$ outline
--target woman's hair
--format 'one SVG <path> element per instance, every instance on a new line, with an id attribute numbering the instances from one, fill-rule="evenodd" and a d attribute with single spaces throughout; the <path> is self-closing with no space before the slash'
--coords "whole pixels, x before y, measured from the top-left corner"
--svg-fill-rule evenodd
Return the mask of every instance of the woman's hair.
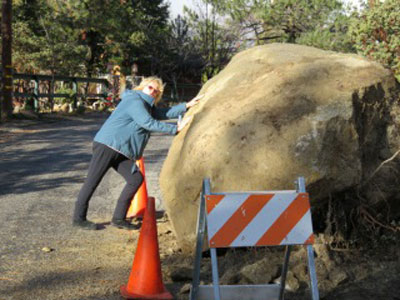
<path id="1" fill-rule="evenodd" d="M 164 85 L 162 81 L 163 80 L 159 78 L 154 76 L 150 76 L 152 77 L 147 77 L 143 79 L 142 80 L 139 85 L 140 86 L 135 87 L 134 90 L 142 90 L 148 85 L 151 83 L 155 83 L 156 84 L 159 91 L 159 92 L 155 98 L 155 102 L 156 104 L 161 100 L 163 93 L 164 89 Z"/>

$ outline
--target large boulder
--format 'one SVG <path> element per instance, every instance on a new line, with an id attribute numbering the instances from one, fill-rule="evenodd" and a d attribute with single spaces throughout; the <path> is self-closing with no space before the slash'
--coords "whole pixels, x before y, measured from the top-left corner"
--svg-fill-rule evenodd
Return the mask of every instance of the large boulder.
<path id="1" fill-rule="evenodd" d="M 161 172 L 160 183 L 165 206 L 179 242 L 184 250 L 192 250 L 194 246 L 199 197 L 203 178 L 210 177 L 213 192 L 228 191 L 294 189 L 294 180 L 300 175 L 304 176 L 314 202 L 369 181 L 374 172 L 385 159 L 391 158 L 399 146 L 398 123 L 393 114 L 399 109 L 396 99 L 398 86 L 391 72 L 380 65 L 355 55 L 341 54 L 293 44 L 270 44 L 249 49 L 236 55 L 224 70 L 205 84 L 199 93 L 205 95 L 201 103 L 187 114 L 194 116 L 190 125 L 175 138 Z"/>

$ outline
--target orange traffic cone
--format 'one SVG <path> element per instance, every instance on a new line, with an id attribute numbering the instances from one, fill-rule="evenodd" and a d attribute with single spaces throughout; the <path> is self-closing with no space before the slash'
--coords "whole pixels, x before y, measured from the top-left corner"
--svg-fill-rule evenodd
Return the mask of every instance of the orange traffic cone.
<path id="1" fill-rule="evenodd" d="M 148 199 L 147 188 L 146 184 L 145 175 L 144 159 L 142 156 L 136 163 L 143 176 L 143 182 L 136 193 L 133 200 L 132 201 L 127 213 L 127 218 L 140 217 L 138 218 L 143 217 L 146 206 L 146 204 Z"/>
<path id="2" fill-rule="evenodd" d="M 157 235 L 157 229 L 155 213 L 155 199 L 150 196 L 145 213 L 141 229 L 137 248 L 128 282 L 128 284 L 120 287 L 121 296 L 127 299 L 164 299 L 166 300 L 173 299 L 172 295 L 167 291 L 163 283 L 162 278 L 161 268 Z"/>

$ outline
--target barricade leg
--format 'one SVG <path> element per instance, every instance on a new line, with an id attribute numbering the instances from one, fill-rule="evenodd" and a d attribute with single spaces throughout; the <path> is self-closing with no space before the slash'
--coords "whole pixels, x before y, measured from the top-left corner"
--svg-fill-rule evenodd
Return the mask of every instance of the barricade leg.
<path id="1" fill-rule="evenodd" d="M 203 183 L 203 186 L 200 198 L 200 202 L 198 214 L 197 233 L 197 237 L 195 257 L 193 274 L 192 279 L 192 287 L 190 293 L 190 300 L 194 300 L 197 298 L 197 294 L 200 280 L 200 270 L 202 250 L 204 238 L 205 230 L 205 201 L 204 194 L 205 196 L 205 191 L 206 179 Z"/>
<path id="2" fill-rule="evenodd" d="M 310 279 L 310 287 L 312 298 L 312 300 L 319 300 L 319 294 L 317 282 L 316 271 L 315 267 L 314 254 L 312 245 L 307 245 L 308 266 Z M 297 188 L 299 192 L 305 192 L 305 181 L 304 177 L 298 177 L 297 182 Z"/>
<path id="3" fill-rule="evenodd" d="M 216 248 L 211 248 L 210 251 L 211 252 L 212 268 L 213 287 L 214 293 L 214 300 L 220 300 L 220 290 L 219 283 L 218 266 L 217 257 Z"/>
<path id="4" fill-rule="evenodd" d="M 281 278 L 280 285 L 279 300 L 283 300 L 284 299 L 284 295 L 286 279 L 288 268 L 289 261 L 292 248 L 292 246 L 288 245 L 290 246 L 286 246 L 284 262 L 283 264 Z"/>
<path id="5" fill-rule="evenodd" d="M 317 282 L 316 271 L 314 258 L 314 254 L 312 245 L 307 245 L 308 265 L 310 280 L 310 287 L 312 298 L 312 300 L 319 300 L 319 294 Z"/>

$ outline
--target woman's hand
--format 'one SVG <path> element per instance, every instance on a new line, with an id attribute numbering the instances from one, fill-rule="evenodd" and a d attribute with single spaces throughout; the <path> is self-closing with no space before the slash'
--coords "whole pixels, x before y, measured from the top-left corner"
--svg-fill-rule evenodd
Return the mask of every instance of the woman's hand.
<path id="1" fill-rule="evenodd" d="M 190 101 L 186 103 L 186 108 L 188 109 L 198 104 L 201 98 L 203 98 L 204 94 L 200 95 L 199 95 L 194 98 Z"/>
<path id="2" fill-rule="evenodd" d="M 192 117 L 193 116 L 191 116 L 179 120 L 177 126 L 177 133 L 183 130 L 184 127 L 191 121 Z M 203 98 L 204 94 L 197 96 L 190 101 L 186 103 L 186 108 L 188 109 L 198 104 L 201 98 Z"/>
<path id="3" fill-rule="evenodd" d="M 179 132 L 191 121 L 192 117 L 193 116 L 188 116 L 190 117 L 183 118 L 179 123 L 178 121 L 177 128 L 177 132 Z"/>

